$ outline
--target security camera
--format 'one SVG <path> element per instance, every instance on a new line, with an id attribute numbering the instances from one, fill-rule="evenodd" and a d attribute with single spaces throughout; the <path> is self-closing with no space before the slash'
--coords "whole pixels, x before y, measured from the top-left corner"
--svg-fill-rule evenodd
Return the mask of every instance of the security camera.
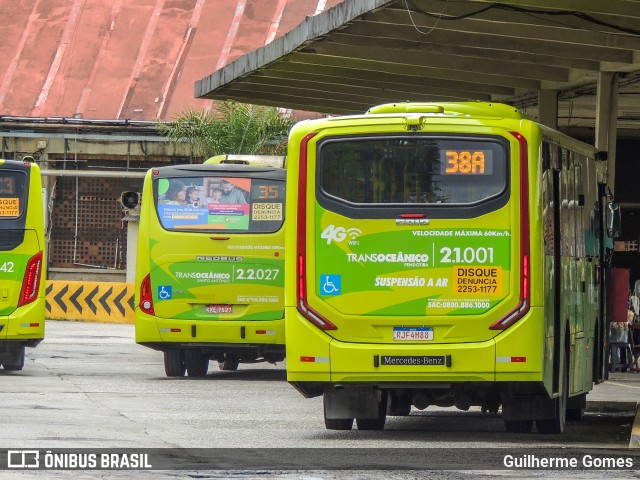
<path id="1" fill-rule="evenodd" d="M 121 193 L 120 202 L 125 209 L 129 210 L 133 210 L 139 207 L 141 203 L 141 199 L 142 195 L 140 192 L 127 191 Z"/>

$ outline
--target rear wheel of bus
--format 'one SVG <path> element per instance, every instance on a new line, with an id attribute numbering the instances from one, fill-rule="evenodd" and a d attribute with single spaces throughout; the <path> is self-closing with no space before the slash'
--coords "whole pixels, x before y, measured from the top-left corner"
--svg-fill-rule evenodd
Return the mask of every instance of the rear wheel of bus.
<path id="1" fill-rule="evenodd" d="M 568 372 L 569 368 L 569 356 L 567 355 L 565 359 L 565 364 L 562 373 L 562 383 L 560 395 L 556 398 L 552 399 L 554 413 L 554 417 L 549 419 L 542 419 L 536 420 L 536 426 L 539 433 L 549 434 L 556 433 L 563 433 L 565 427 L 567 414 L 567 408 L 569 388 L 568 389 L 569 376 Z"/>
<path id="2" fill-rule="evenodd" d="M 9 348 L 7 354 L 3 358 L 2 363 L 4 370 L 11 371 L 19 371 L 23 369 L 25 361 L 25 346 L 17 346 L 19 347 Z"/>
<path id="3" fill-rule="evenodd" d="M 209 356 L 198 351 L 188 350 L 185 355 L 186 359 L 186 369 L 188 377 L 205 377 L 208 371 L 209 360 Z"/>
<path id="4" fill-rule="evenodd" d="M 386 422 L 387 406 L 387 400 L 388 396 L 386 392 L 382 392 L 378 404 L 378 416 L 375 418 L 356 418 L 356 423 L 359 430 L 383 430 Z"/>
<path id="5" fill-rule="evenodd" d="M 233 371 L 237 370 L 240 362 L 239 358 L 233 355 L 225 354 L 224 359 L 218 361 L 219 369 L 223 371 Z"/>
<path id="6" fill-rule="evenodd" d="M 325 428 L 328 430 L 351 430 L 353 426 L 354 418 L 328 418 L 327 414 L 328 410 L 327 401 L 327 396 L 323 394 L 323 406 L 324 412 Z"/>
<path id="7" fill-rule="evenodd" d="M 506 431 L 512 433 L 531 433 L 533 426 L 533 420 L 504 420 Z"/>
<path id="8" fill-rule="evenodd" d="M 164 362 L 165 372 L 167 377 L 180 377 L 184 376 L 186 371 L 186 367 L 185 352 L 182 350 L 169 350 L 164 352 Z"/>

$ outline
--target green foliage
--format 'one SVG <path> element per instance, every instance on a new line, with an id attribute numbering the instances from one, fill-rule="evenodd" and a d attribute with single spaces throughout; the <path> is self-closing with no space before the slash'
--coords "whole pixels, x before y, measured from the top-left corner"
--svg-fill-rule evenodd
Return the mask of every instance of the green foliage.
<path id="1" fill-rule="evenodd" d="M 243 104 L 232 101 L 226 101 L 218 104 L 218 116 L 202 111 L 188 111 L 180 115 L 175 121 L 163 123 L 159 126 L 160 133 L 175 142 L 187 142 L 192 144 L 194 156 L 206 158 L 220 154 L 243 154 L 286 155 L 288 133 L 295 122 L 292 118 L 284 117 L 273 107 Z"/>

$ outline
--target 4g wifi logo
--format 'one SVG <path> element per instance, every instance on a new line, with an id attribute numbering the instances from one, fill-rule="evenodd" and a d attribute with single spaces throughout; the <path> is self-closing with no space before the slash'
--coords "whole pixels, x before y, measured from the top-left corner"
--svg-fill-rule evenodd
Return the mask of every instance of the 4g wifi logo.
<path id="1" fill-rule="evenodd" d="M 321 238 L 326 240 L 328 246 L 332 242 L 339 243 L 343 241 L 348 238 L 348 245 L 358 245 L 359 243 L 357 239 L 362 233 L 361 229 L 356 228 L 352 228 L 346 229 L 343 227 L 337 227 L 332 224 L 325 228 L 321 234 Z"/>

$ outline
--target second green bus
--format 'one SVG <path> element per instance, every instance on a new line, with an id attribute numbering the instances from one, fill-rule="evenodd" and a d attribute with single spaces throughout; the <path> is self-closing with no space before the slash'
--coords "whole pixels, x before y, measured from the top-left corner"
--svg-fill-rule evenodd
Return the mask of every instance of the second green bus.
<path id="1" fill-rule="evenodd" d="M 264 164 L 269 158 L 226 157 L 215 157 L 201 165 L 182 165 L 151 169 L 146 176 L 142 195 L 136 271 L 136 295 L 135 326 L 137 343 L 164 352 L 165 375 L 201 377 L 207 374 L 210 360 L 218 361 L 221 370 L 236 370 L 240 363 L 268 362 L 275 363 L 284 360 L 284 219 L 286 174 L 285 169 Z"/>

